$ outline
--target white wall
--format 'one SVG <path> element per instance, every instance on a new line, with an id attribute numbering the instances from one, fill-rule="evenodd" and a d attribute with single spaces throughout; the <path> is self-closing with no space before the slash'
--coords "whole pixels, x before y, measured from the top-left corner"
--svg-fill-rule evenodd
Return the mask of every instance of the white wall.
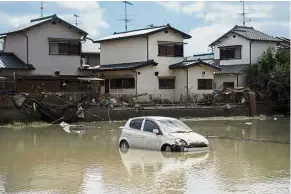
<path id="1" fill-rule="evenodd" d="M 277 43 L 275 42 L 270 42 L 256 41 L 251 44 L 251 57 L 252 57 L 251 59 L 252 63 L 256 63 L 261 56 L 263 52 L 267 50 L 270 47 L 272 47 L 276 49 L 276 48 Z"/>
<path id="2" fill-rule="evenodd" d="M 104 42 L 100 43 L 100 57 L 101 65 L 111 64 L 122 63 L 130 62 L 145 61 L 147 60 L 147 45 L 146 38 L 130 38 L 128 39 L 119 40 Z"/>
<path id="3" fill-rule="evenodd" d="M 249 40 L 248 40 L 237 35 L 236 36 L 235 38 L 232 36 L 236 34 L 230 33 L 227 37 L 227 38 L 220 40 L 222 41 L 218 44 L 220 45 L 215 45 L 214 50 L 214 55 L 215 59 L 220 59 L 220 49 L 217 47 L 227 46 L 238 45 L 242 45 L 241 50 L 241 59 L 225 60 L 220 60 L 220 65 L 225 65 L 244 64 L 249 64 L 250 60 L 249 55 L 250 57 L 249 44 Z"/>
<path id="4" fill-rule="evenodd" d="M 166 41 L 179 42 L 183 42 L 183 39 L 181 35 L 171 30 L 168 30 L 168 34 L 163 31 L 149 36 L 149 59 L 153 59 L 154 61 L 158 63 L 158 65 L 156 69 L 159 73 L 159 76 L 170 76 L 174 75 L 172 70 L 169 69 L 168 66 L 183 61 L 183 57 L 174 57 L 162 56 L 158 56 L 158 41 Z"/>
<path id="5" fill-rule="evenodd" d="M 80 66 L 80 56 L 56 55 L 49 55 L 49 43 L 48 38 L 55 38 L 78 39 L 82 37 L 75 29 L 69 28 L 63 24 L 56 23 L 55 25 L 49 22 L 38 27 L 33 28 L 27 31 L 26 34 L 28 36 L 29 54 L 29 63 L 33 65 L 36 69 L 30 72 L 33 74 L 54 75 L 56 71 L 60 71 L 60 75 L 75 75 L 79 73 L 78 69 Z M 6 52 L 13 52 L 19 57 L 26 62 L 26 38 L 18 33 L 14 35 L 13 34 L 9 35 L 9 33 L 6 38 Z"/>
<path id="6" fill-rule="evenodd" d="M 216 89 L 222 89 L 223 87 L 223 82 L 234 82 L 234 87 L 237 87 L 237 76 L 232 74 L 214 74 L 214 82 L 216 86 L 215 90 Z M 244 72 L 243 74 L 239 74 L 238 77 L 238 87 L 242 87 L 245 86 L 245 79 L 246 73 Z"/>
<path id="7" fill-rule="evenodd" d="M 26 42 L 26 38 L 22 35 L 19 33 L 15 34 L 7 35 L 5 41 L 4 52 L 11 52 L 18 56 L 18 57 L 26 63 L 26 49 L 27 51 Z"/>

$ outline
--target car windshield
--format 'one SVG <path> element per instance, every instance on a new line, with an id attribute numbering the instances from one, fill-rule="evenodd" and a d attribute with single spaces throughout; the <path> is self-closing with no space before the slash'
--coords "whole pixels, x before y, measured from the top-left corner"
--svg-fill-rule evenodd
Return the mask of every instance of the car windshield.
<path id="1" fill-rule="evenodd" d="M 158 120 L 158 121 L 160 125 L 166 132 L 173 133 L 187 133 L 192 131 L 187 125 L 182 122 L 178 120 L 170 119 L 161 119 L 163 120 Z"/>

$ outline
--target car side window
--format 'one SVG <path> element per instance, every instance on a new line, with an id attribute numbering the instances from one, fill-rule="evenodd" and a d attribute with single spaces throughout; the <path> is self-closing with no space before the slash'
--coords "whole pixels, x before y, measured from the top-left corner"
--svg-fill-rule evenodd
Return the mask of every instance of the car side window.
<path id="1" fill-rule="evenodd" d="M 131 121 L 129 126 L 134 129 L 141 130 L 142 122 L 143 124 L 143 119 L 135 119 Z"/>
<path id="2" fill-rule="evenodd" d="M 149 120 L 145 120 L 143 131 L 150 132 L 154 133 L 153 132 L 153 129 L 158 129 L 159 131 L 159 129 L 158 125 L 154 123 L 154 122 Z"/>

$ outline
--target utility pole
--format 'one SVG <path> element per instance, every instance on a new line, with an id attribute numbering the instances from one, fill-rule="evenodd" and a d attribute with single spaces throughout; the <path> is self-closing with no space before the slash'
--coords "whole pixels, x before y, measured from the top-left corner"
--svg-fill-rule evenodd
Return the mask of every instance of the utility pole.
<path id="1" fill-rule="evenodd" d="M 79 22 L 78 21 L 78 17 L 81 17 L 76 14 L 74 14 L 75 20 L 75 25 L 78 26 Z"/>
<path id="2" fill-rule="evenodd" d="M 43 1 L 41 1 L 41 17 L 43 17 Z"/>
<path id="3" fill-rule="evenodd" d="M 125 23 L 125 31 L 127 31 L 127 25 L 130 20 L 131 22 L 131 19 L 128 19 L 127 16 L 127 3 L 129 5 L 133 5 L 133 4 L 127 1 L 123 1 L 123 2 L 125 6 L 125 18 L 123 19 Z"/>

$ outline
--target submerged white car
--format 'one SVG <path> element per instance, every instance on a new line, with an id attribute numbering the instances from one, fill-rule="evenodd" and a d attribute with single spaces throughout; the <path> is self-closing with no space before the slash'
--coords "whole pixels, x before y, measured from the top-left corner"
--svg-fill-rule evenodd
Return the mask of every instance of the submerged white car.
<path id="1" fill-rule="evenodd" d="M 151 116 L 149 117 L 138 117 L 129 119 L 123 128 L 121 136 L 119 140 L 119 146 L 121 150 L 125 150 L 129 148 L 133 148 L 146 149 L 157 150 L 171 152 L 179 151 L 186 152 L 201 152 L 208 151 L 209 142 L 206 138 L 201 135 L 194 132 L 185 124 L 181 121 L 174 118 L 164 117 Z"/>

